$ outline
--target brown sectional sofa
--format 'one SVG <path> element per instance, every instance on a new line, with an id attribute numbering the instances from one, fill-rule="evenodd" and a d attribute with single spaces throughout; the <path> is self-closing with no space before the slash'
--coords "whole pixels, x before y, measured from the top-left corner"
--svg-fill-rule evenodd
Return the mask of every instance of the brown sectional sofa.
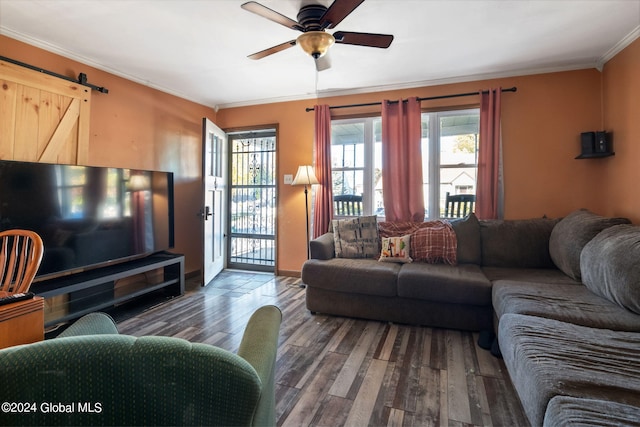
<path id="1" fill-rule="evenodd" d="M 413 263 L 407 264 L 382 263 L 372 259 L 342 259 L 334 257 L 332 234 L 328 233 L 311 242 L 311 258 L 303 265 L 302 278 L 307 287 L 307 308 L 313 312 L 475 331 L 496 330 L 506 366 L 532 425 L 565 425 L 567 420 L 596 424 L 639 425 L 640 418 L 640 261 L 640 229 L 622 218 L 605 218 L 581 209 L 562 219 L 495 220 L 479 222 L 474 216 L 452 223 L 458 242 L 458 265 Z"/>
<path id="2" fill-rule="evenodd" d="M 348 259 L 335 257 L 333 233 L 327 233 L 310 242 L 311 258 L 303 265 L 302 280 L 307 285 L 306 304 L 309 311 L 345 316 L 474 331 L 493 330 L 492 278 L 535 280 L 542 277 L 549 280 L 574 282 L 554 266 L 548 251 L 548 243 L 552 229 L 559 220 L 542 218 L 530 220 L 498 221 L 478 221 L 474 214 L 464 219 L 452 222 L 457 238 L 457 265 L 433 264 L 418 262 L 403 264 L 380 262 L 374 259 Z"/>

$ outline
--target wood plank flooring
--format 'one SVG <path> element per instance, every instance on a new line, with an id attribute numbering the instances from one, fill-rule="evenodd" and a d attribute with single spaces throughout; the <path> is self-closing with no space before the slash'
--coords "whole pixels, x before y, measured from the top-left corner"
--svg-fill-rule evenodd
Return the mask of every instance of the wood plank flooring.
<path id="1" fill-rule="evenodd" d="M 255 273 L 226 270 L 204 289 L 191 281 L 185 295 L 162 303 L 154 307 L 142 307 L 128 304 L 111 312 L 117 322 L 121 333 L 133 335 L 157 335 L 172 336 L 219 346 L 233 352 L 237 351 L 246 322 L 255 309 L 266 304 L 278 305 L 283 313 L 276 373 L 277 424 L 281 426 L 449 426 L 483 425 L 488 426 L 527 426 L 527 421 L 503 363 L 476 345 L 477 334 L 457 331 L 312 314 L 305 307 L 305 290 L 299 286 L 299 279 Z"/>

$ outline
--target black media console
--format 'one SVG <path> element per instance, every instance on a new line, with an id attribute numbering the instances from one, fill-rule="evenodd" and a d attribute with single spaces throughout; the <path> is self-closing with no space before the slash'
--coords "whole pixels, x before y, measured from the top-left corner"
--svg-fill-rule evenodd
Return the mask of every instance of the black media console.
<path id="1" fill-rule="evenodd" d="M 51 279 L 35 282 L 31 286 L 30 291 L 45 298 L 45 327 L 47 327 L 78 318 L 85 314 L 117 305 L 142 295 L 161 289 L 169 295 L 177 296 L 184 294 L 184 256 L 164 252 L 137 259 Z"/>

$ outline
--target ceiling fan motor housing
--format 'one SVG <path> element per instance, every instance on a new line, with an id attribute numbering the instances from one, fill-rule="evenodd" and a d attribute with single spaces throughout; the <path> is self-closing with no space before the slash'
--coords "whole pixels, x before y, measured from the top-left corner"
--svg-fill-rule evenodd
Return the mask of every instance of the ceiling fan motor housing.
<path id="1" fill-rule="evenodd" d="M 311 4 L 302 7 L 298 12 L 297 17 L 298 23 L 304 27 L 304 31 L 323 31 L 324 29 L 320 24 L 320 20 L 327 10 L 326 6 L 315 4 Z"/>

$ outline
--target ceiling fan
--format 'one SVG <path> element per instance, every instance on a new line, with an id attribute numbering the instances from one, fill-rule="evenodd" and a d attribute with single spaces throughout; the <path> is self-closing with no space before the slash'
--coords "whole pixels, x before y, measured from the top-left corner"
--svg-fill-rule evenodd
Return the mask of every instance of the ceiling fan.
<path id="1" fill-rule="evenodd" d="M 355 32 L 339 31 L 330 34 L 325 30 L 335 28 L 338 24 L 359 6 L 365 0 L 336 0 L 328 7 L 318 4 L 309 4 L 301 7 L 297 15 L 297 22 L 283 15 L 254 1 L 250 1 L 241 5 L 243 9 L 256 14 L 284 26 L 304 33 L 297 38 L 250 55 L 248 58 L 257 60 L 289 48 L 298 44 L 308 54 L 314 58 L 317 70 L 321 71 L 330 67 L 330 62 L 326 55 L 330 47 L 335 43 L 384 48 L 388 48 L 393 40 L 393 35 Z"/>

